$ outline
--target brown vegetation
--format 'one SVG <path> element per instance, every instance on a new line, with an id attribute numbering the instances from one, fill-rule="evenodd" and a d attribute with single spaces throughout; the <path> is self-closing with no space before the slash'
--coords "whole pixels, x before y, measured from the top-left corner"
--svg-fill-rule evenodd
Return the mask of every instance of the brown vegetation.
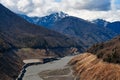
<path id="1" fill-rule="evenodd" d="M 82 54 L 73 58 L 69 63 L 70 66 L 71 64 L 73 71 L 74 76 L 75 74 L 76 80 L 120 80 L 120 65 L 111 63 L 104 62 L 102 59 L 98 59 L 95 55 L 88 53 L 84 53 L 86 54 Z"/>
<path id="2" fill-rule="evenodd" d="M 87 52 L 89 52 L 93 54 L 97 55 L 98 58 L 101 58 L 105 61 L 112 63 L 120 63 L 120 36 L 117 37 L 109 41 L 102 43 L 93 45 L 92 47 L 87 50 Z"/>

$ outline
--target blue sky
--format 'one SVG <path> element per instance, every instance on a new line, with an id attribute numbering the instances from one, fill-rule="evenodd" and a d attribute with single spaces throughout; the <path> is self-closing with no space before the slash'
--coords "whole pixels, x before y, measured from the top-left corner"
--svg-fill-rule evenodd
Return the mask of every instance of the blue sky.
<path id="1" fill-rule="evenodd" d="M 91 20 L 95 19 L 100 18 L 104 19 L 108 21 L 113 21 L 120 20 L 119 17 L 120 19 L 120 0 L 0 0 L 0 4 L 1 3 L 5 6 L 11 10 L 16 13 L 23 14 L 25 14 L 29 16 L 37 16 L 39 17 L 48 15 L 53 12 L 63 11 L 64 12 L 70 15 L 82 18 L 87 20 Z"/>
<path id="2" fill-rule="evenodd" d="M 115 4 L 120 4 L 120 0 L 115 0 Z"/>
<path id="3" fill-rule="evenodd" d="M 116 6 L 116 8 L 120 9 L 120 0 L 115 0 L 115 2 L 114 2 Z"/>
<path id="4" fill-rule="evenodd" d="M 57 2 L 61 2 L 61 0 L 54 0 Z"/>

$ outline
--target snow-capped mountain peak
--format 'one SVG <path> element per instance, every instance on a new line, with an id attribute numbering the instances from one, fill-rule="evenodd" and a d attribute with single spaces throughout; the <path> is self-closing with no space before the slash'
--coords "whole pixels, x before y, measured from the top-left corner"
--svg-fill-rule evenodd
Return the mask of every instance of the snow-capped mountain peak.
<path id="1" fill-rule="evenodd" d="M 19 15 L 22 17 L 28 21 L 28 22 L 33 23 L 39 25 L 44 26 L 48 28 L 57 21 L 58 21 L 68 16 L 69 16 L 69 15 L 61 11 L 59 12 L 54 12 L 46 16 L 40 17 L 28 17 L 27 15 L 27 17 L 24 15 Z"/>
<path id="2" fill-rule="evenodd" d="M 63 12 L 55 12 L 57 13 L 52 13 L 54 14 L 58 17 L 61 18 L 67 17 L 69 15 Z"/>

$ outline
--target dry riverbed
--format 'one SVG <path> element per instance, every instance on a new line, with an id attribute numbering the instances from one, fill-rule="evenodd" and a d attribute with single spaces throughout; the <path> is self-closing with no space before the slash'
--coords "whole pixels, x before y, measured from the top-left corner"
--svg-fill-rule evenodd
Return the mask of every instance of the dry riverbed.
<path id="1" fill-rule="evenodd" d="M 72 56 L 69 56 L 65 57 L 59 60 L 43 64 L 30 66 L 26 68 L 26 70 L 25 74 L 23 78 L 23 80 L 74 80 L 72 74 L 72 72 L 69 66 L 67 66 L 67 63 L 74 57 Z"/>

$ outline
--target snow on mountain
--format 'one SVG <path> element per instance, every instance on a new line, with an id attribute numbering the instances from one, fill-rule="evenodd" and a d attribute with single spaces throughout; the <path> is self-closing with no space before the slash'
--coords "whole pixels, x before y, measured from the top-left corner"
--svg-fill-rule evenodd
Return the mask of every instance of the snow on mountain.
<path id="1" fill-rule="evenodd" d="M 69 15 L 63 12 L 57 12 L 53 13 L 49 15 L 41 17 L 29 17 L 25 15 L 19 15 L 22 17 L 28 21 L 28 22 L 33 23 L 37 25 L 43 26 L 49 28 L 57 21 L 58 21 L 68 16 L 69 16 Z"/>
<path id="2" fill-rule="evenodd" d="M 95 19 L 97 20 L 93 20 L 92 23 L 94 23 L 101 27 L 105 27 L 111 22 L 108 22 L 102 19 Z"/>

